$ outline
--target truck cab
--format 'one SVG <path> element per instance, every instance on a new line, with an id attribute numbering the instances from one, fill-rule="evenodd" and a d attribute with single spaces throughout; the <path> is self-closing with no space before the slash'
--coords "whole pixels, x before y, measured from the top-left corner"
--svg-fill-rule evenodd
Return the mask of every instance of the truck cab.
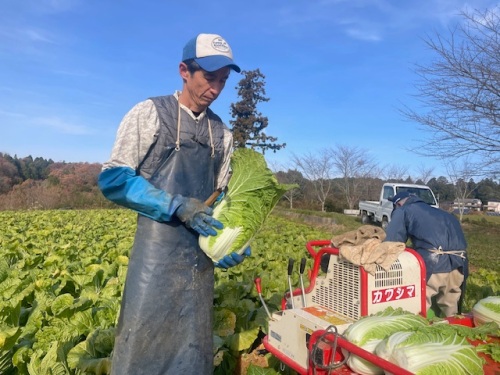
<path id="1" fill-rule="evenodd" d="M 391 215 L 393 210 L 393 203 L 388 199 L 401 192 L 409 192 L 409 193 L 417 196 L 432 207 L 439 208 L 438 203 L 431 189 L 427 185 L 422 185 L 399 183 L 384 183 L 380 195 L 379 201 L 360 201 L 359 206 L 362 223 L 367 224 L 374 222 L 379 223 L 385 229 L 391 219 Z"/>
<path id="2" fill-rule="evenodd" d="M 395 183 L 385 183 L 383 186 L 381 199 L 387 200 L 392 197 L 398 193 L 403 192 L 408 192 L 413 195 L 417 196 L 426 203 L 436 208 L 439 208 L 439 205 L 432 191 L 428 186 L 424 185 L 409 184 Z M 392 209 L 392 201 L 391 204 Z"/>

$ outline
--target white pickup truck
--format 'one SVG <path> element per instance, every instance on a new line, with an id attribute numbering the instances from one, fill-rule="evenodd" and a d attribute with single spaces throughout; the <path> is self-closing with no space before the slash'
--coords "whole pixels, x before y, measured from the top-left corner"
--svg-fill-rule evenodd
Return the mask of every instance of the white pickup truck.
<path id="1" fill-rule="evenodd" d="M 440 208 L 432 191 L 427 185 L 421 185 L 398 183 L 384 183 L 380 196 L 380 201 L 359 201 L 359 207 L 362 224 L 379 223 L 385 229 L 391 219 L 391 214 L 393 210 L 393 203 L 387 199 L 394 196 L 398 193 L 406 191 L 417 196 L 428 204 L 436 208 Z"/>

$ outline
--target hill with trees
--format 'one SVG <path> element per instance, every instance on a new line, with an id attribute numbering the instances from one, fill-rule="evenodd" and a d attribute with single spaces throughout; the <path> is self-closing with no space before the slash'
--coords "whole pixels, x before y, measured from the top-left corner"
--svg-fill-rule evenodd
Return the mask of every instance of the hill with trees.
<path id="1" fill-rule="evenodd" d="M 113 204 L 104 198 L 97 187 L 97 177 L 103 165 L 96 163 L 76 163 L 56 162 L 39 157 L 34 158 L 31 156 L 20 158 L 16 156 L 12 157 L 8 154 L 0 153 L 0 210 L 37 209 L 77 209 L 86 208 L 113 207 Z"/>

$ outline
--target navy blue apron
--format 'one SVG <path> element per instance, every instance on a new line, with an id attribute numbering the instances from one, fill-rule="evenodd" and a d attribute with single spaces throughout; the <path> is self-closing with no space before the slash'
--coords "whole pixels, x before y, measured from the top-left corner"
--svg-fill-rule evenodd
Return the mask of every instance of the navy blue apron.
<path id="1" fill-rule="evenodd" d="M 112 375 L 170 375 L 213 374 L 213 310 L 214 270 L 213 263 L 198 246 L 198 233 L 188 228 L 174 217 L 170 223 L 160 223 L 139 214 L 134 244 L 131 254 L 122 302 L 113 356 Z M 212 146 L 194 136 L 200 127 L 189 115 L 182 111 L 181 120 L 177 125 L 177 108 L 170 108 L 169 115 L 174 111 L 174 117 L 163 120 L 175 122 L 161 132 L 155 147 L 157 157 L 150 158 L 146 169 L 152 171 L 149 181 L 158 188 L 170 193 L 205 200 L 214 190 L 215 171 L 220 155 L 214 159 Z M 178 148 L 172 141 L 172 128 L 179 124 L 181 131 L 192 135 L 184 136 Z"/>

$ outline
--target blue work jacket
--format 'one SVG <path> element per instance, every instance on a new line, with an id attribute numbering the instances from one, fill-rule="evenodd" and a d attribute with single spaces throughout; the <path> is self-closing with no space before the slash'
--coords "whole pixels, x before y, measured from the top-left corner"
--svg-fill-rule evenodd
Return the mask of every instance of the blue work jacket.
<path id="1" fill-rule="evenodd" d="M 443 210 L 430 206 L 415 196 L 410 196 L 403 206 L 396 208 L 393 212 L 391 220 L 386 229 L 386 241 L 407 242 L 410 238 L 412 246 L 425 260 L 427 281 L 433 273 L 446 273 L 456 269 L 463 273 L 466 278 L 468 274 L 468 263 L 466 251 L 467 245 L 460 223 L 454 215 Z M 438 254 L 428 250 L 440 248 L 445 252 L 450 251 L 463 251 L 464 258 L 457 254 Z"/>

